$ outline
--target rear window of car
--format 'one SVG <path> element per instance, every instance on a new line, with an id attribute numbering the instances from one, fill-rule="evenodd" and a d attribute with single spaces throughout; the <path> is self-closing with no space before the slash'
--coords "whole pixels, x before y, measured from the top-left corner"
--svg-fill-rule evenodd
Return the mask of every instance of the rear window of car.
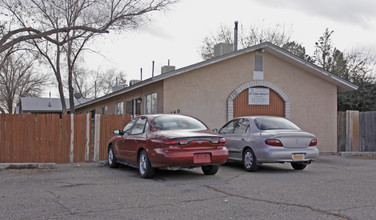
<path id="1" fill-rule="evenodd" d="M 153 127 L 160 130 L 190 130 L 194 129 L 201 130 L 205 130 L 208 128 L 202 122 L 194 118 L 188 116 L 176 115 L 162 115 L 164 116 L 159 116 L 153 119 Z"/>
<path id="2" fill-rule="evenodd" d="M 286 119 L 282 118 L 259 118 L 255 119 L 256 126 L 261 130 L 270 130 L 287 129 L 300 130 L 300 128 L 290 121 Z"/>

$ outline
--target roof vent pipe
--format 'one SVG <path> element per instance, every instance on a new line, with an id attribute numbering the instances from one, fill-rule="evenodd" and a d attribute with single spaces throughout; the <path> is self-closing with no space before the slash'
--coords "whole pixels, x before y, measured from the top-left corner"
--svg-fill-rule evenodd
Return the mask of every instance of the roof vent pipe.
<path id="1" fill-rule="evenodd" d="M 154 71 L 155 61 L 152 61 L 152 77 L 154 77 Z"/>
<path id="2" fill-rule="evenodd" d="M 51 92 L 49 92 L 49 100 L 48 107 L 52 107 L 51 100 Z"/>
<path id="3" fill-rule="evenodd" d="M 238 21 L 235 21 L 234 36 L 234 51 L 237 51 L 238 49 Z"/>

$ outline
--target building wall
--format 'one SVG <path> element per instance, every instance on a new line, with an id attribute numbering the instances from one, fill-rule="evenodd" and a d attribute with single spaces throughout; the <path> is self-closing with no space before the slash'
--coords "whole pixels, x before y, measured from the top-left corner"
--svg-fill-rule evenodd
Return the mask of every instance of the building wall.
<path id="1" fill-rule="evenodd" d="M 253 56 L 249 55 L 241 55 L 236 58 L 228 59 L 222 62 L 211 65 L 173 77 L 165 79 L 164 88 L 164 98 L 165 114 L 178 109 L 179 109 L 181 114 L 186 114 L 198 117 L 203 121 L 211 128 L 219 128 L 226 120 L 227 107 L 226 102 L 229 95 L 235 88 L 248 81 L 252 80 L 253 62 Z"/>
<path id="2" fill-rule="evenodd" d="M 334 85 L 301 69 L 299 69 L 292 65 L 272 55 L 265 54 L 264 59 L 265 80 L 269 81 L 279 86 L 287 95 L 290 101 L 290 120 L 297 124 L 301 128 L 306 131 L 313 133 L 318 137 L 318 145 L 321 152 L 337 152 L 337 87 Z"/>
<path id="3" fill-rule="evenodd" d="M 227 121 L 227 100 L 230 94 L 241 85 L 245 83 L 253 80 L 254 60 L 254 53 L 249 53 L 233 58 L 189 72 L 173 77 L 166 79 L 164 83 L 164 112 L 169 113 L 174 111 L 190 115 L 197 117 L 203 121 L 211 128 L 218 128 Z M 298 125 L 304 130 L 314 133 L 318 137 L 319 143 L 319 148 L 321 152 L 337 152 L 337 120 L 337 87 L 332 84 L 274 56 L 265 52 L 263 53 L 264 71 L 264 80 L 277 86 L 287 95 L 290 102 L 290 119 Z"/>
<path id="4" fill-rule="evenodd" d="M 91 111 L 95 109 L 96 114 L 102 114 L 102 106 L 108 106 L 108 110 L 107 114 L 115 114 L 115 108 L 116 104 L 120 102 L 124 102 L 124 115 L 126 112 L 126 102 L 140 97 L 142 98 L 141 109 L 141 115 L 144 111 L 144 105 L 145 95 L 148 95 L 152 93 L 157 92 L 158 106 L 158 112 L 163 112 L 163 81 L 159 81 L 140 88 L 136 89 L 125 94 L 119 95 L 99 102 L 86 106 L 77 109 L 76 112 L 79 113 L 85 113 Z"/>

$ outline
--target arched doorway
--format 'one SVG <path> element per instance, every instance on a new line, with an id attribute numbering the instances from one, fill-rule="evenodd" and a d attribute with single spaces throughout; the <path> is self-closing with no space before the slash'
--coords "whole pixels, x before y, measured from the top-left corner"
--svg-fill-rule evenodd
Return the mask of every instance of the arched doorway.
<path id="1" fill-rule="evenodd" d="M 244 115 L 276 115 L 290 119 L 290 103 L 287 95 L 277 86 L 267 81 L 252 81 L 243 84 L 234 90 L 229 96 L 227 100 L 227 120 L 230 120 L 236 117 Z M 248 94 L 249 88 L 269 88 L 270 100 L 269 105 L 262 106 L 254 105 L 249 106 L 248 101 Z"/>
<path id="2" fill-rule="evenodd" d="M 267 105 L 250 105 L 249 102 L 249 90 L 245 88 L 233 101 L 233 106 L 234 108 L 233 117 L 235 117 L 257 115 L 262 115 L 277 116 L 284 117 L 285 115 L 284 101 L 274 90 L 270 89 L 269 90 L 269 104 Z M 256 87 L 251 87 L 254 88 L 267 88 L 258 86 Z"/>

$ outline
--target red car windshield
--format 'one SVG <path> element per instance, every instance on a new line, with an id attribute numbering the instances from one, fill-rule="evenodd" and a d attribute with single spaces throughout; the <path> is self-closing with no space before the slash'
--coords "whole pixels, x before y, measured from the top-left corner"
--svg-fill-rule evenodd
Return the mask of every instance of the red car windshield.
<path id="1" fill-rule="evenodd" d="M 196 119 L 188 116 L 176 115 L 162 115 L 164 116 L 159 116 L 153 119 L 153 123 L 154 128 L 161 130 L 205 130 L 208 128 L 203 123 Z"/>

